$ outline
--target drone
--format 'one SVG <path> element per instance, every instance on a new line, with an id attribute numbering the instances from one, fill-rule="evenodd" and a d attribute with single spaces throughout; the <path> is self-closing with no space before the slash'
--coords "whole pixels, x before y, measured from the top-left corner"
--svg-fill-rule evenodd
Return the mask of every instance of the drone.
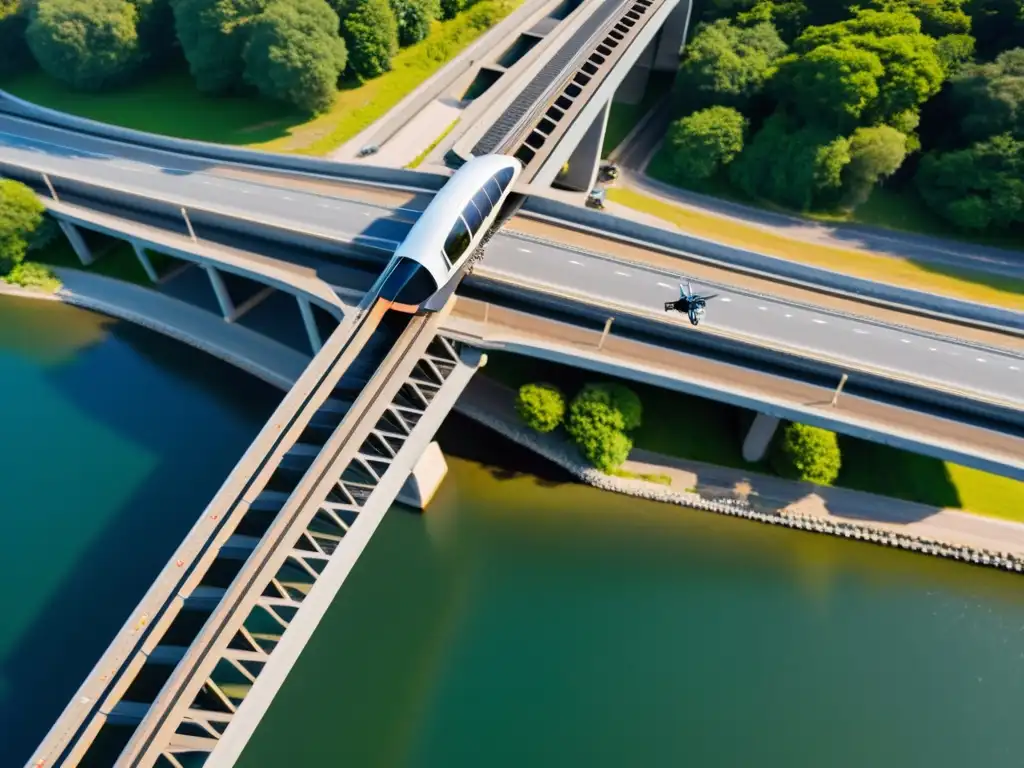
<path id="1" fill-rule="evenodd" d="M 685 285 L 680 284 L 680 296 L 677 300 L 665 303 L 665 312 L 674 311 L 688 315 L 692 325 L 697 326 L 706 313 L 706 302 L 719 294 L 701 296 L 693 293 L 688 279 Z"/>

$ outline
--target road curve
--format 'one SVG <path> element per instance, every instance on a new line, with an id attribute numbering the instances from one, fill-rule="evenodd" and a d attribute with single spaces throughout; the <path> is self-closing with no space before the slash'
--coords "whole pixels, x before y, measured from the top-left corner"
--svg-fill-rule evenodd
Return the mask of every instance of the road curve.
<path id="1" fill-rule="evenodd" d="M 376 238 L 384 250 L 397 246 L 420 211 L 415 207 L 400 208 L 281 187 L 214 173 L 210 163 L 134 147 L 0 116 L 0 159 L 60 174 L 76 174 L 93 180 L 198 204 L 208 204 L 262 219 L 285 221 L 296 227 L 349 238 L 355 235 Z M 722 294 L 710 303 L 706 327 L 763 339 L 765 344 L 797 348 L 904 376 L 1024 406 L 1024 355 L 854 317 L 743 290 L 695 283 L 694 289 Z M 656 309 L 678 296 L 678 274 L 669 270 L 505 232 L 492 240 L 480 273 L 541 283 L 631 308 Z M 666 321 L 681 322 L 677 316 L 665 316 Z"/>

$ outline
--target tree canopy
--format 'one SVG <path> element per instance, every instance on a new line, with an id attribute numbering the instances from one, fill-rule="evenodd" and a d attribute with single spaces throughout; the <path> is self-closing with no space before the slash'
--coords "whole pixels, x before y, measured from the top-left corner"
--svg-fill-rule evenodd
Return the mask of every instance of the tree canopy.
<path id="1" fill-rule="evenodd" d="M 744 135 L 748 122 L 741 113 L 730 107 L 716 106 L 695 112 L 675 122 L 670 126 L 667 140 L 674 167 L 674 175 L 683 180 L 700 180 L 709 178 L 735 159 L 743 149 Z"/>
<path id="2" fill-rule="evenodd" d="M 566 421 L 566 429 L 584 457 L 597 468 L 606 473 L 616 469 L 627 459 L 633 443 L 624 431 L 640 426 L 642 416 L 641 402 L 634 392 L 623 385 L 612 383 L 586 385 L 576 396 L 571 403 Z"/>
<path id="3" fill-rule="evenodd" d="M 244 68 L 243 53 L 249 38 L 248 34 L 251 23 L 266 8 L 267 0 L 172 0 L 176 28 L 182 49 L 197 87 L 202 92 L 214 94 L 229 91 L 242 83 Z"/>
<path id="4" fill-rule="evenodd" d="M 124 0 L 38 0 L 25 32 L 27 44 L 40 67 L 50 76 L 81 90 L 97 90 L 126 79 L 142 59 L 136 26 L 138 15 L 136 6 Z"/>
<path id="5" fill-rule="evenodd" d="M 517 391 L 516 408 L 519 415 L 527 426 L 536 431 L 543 433 L 551 432 L 561 424 L 565 416 L 566 406 L 564 397 L 560 390 L 553 385 L 541 383 L 537 384 L 525 384 Z"/>
<path id="6" fill-rule="evenodd" d="M 338 80 L 346 65 L 347 55 L 345 44 L 338 35 L 339 18 L 324 0 L 274 0 L 251 24 L 250 37 L 244 55 L 246 81 L 254 85 L 266 96 L 291 103 L 300 109 L 313 114 L 328 110 L 335 100 Z"/>
<path id="7" fill-rule="evenodd" d="M 769 457 L 773 468 L 783 477 L 826 485 L 832 483 L 838 476 L 841 465 L 841 456 L 836 433 L 820 428 L 801 424 L 789 423 L 778 434 Z"/>
<path id="8" fill-rule="evenodd" d="M 386 0 L 353 0 L 353 7 L 343 22 L 342 27 L 348 50 L 348 68 L 354 76 L 363 79 L 373 78 L 390 70 L 391 60 L 397 52 L 398 48 L 397 24 L 394 13 Z"/>
<path id="9" fill-rule="evenodd" d="M 847 204 L 854 207 L 866 201 L 872 189 L 879 180 L 892 175 L 902 164 L 907 153 L 907 138 L 904 134 L 889 126 L 882 125 L 866 128 L 858 128 L 850 138 L 849 149 L 850 160 L 843 170 L 843 183 Z"/>
<path id="10" fill-rule="evenodd" d="M 43 225 L 45 214 L 45 208 L 33 191 L 22 183 L 8 179 L 0 179 L 0 274 L 5 274 L 23 261 L 29 248 L 35 244 L 35 240 Z"/>
<path id="11" fill-rule="evenodd" d="M 440 16 L 441 8 L 437 0 L 389 0 L 396 20 L 398 41 L 400 46 L 405 47 L 419 42 L 426 38 L 429 32 L 432 21 Z"/>

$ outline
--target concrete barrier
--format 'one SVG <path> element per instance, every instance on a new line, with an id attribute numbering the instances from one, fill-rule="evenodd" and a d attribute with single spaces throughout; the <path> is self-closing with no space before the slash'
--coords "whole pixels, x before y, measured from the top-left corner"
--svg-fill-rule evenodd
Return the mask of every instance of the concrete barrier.
<path id="1" fill-rule="evenodd" d="M 645 247 L 654 247 L 667 253 L 726 266 L 768 277 L 829 290 L 861 300 L 867 299 L 883 304 L 914 308 L 932 314 L 972 321 L 977 324 L 1013 330 L 1024 335 L 1024 313 L 889 285 L 875 281 L 846 275 L 718 243 L 687 234 L 636 222 L 613 215 L 539 196 L 532 196 L 525 202 L 521 215 L 550 220 L 555 224 L 566 225 L 604 237 L 609 237 Z"/>
<path id="2" fill-rule="evenodd" d="M 37 105 L 0 90 L 0 112 L 81 133 L 137 146 L 226 163 L 254 166 L 286 172 L 309 174 L 340 180 L 358 181 L 425 191 L 438 191 L 449 177 L 443 174 L 354 163 L 340 163 L 324 159 L 259 151 L 158 135 L 111 125 L 75 116 Z"/>

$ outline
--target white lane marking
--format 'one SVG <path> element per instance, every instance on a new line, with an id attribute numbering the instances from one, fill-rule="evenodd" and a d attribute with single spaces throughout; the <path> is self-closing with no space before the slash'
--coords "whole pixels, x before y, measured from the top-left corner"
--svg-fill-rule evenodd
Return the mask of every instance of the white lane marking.
<path id="1" fill-rule="evenodd" d="M 828 323 L 827 322 L 823 320 L 815 318 L 813 321 L 816 324 L 824 325 Z"/>
<path id="2" fill-rule="evenodd" d="M 581 262 L 574 260 L 570 260 L 569 263 L 579 266 L 583 266 Z"/>
<path id="3" fill-rule="evenodd" d="M 976 361 L 980 363 L 985 363 L 986 361 L 986 359 L 982 358 L 978 357 L 980 358 L 976 358 Z"/>
<path id="4" fill-rule="evenodd" d="M 934 347 L 929 347 L 927 351 L 934 352 L 938 350 Z"/>
<path id="5" fill-rule="evenodd" d="M 285 200 L 289 200 L 290 201 L 294 199 L 291 196 L 287 195 L 281 195 L 281 199 Z"/>
<path id="6" fill-rule="evenodd" d="M 629 277 L 629 274 L 624 272 L 619 271 L 615 271 L 615 274 L 621 276 Z"/>
<path id="7" fill-rule="evenodd" d="M 859 328 L 854 328 L 853 331 L 854 333 L 862 335 L 870 335 L 869 332 L 863 329 Z"/>
<path id="8" fill-rule="evenodd" d="M 332 204 L 328 203 L 318 203 L 318 206 L 323 208 L 330 209 L 336 207 Z"/>
<path id="9" fill-rule="evenodd" d="M 719 300 L 724 303 L 728 303 L 732 301 L 732 299 L 728 297 L 723 297 Z"/>
<path id="10" fill-rule="evenodd" d="M 767 311 L 767 307 L 763 306 L 758 306 L 757 309 L 761 311 Z"/>
<path id="11" fill-rule="evenodd" d="M 906 344 L 910 344 L 911 342 L 910 340 L 901 338 L 900 341 L 902 343 Z"/>
<path id="12" fill-rule="evenodd" d="M 674 286 L 661 282 L 656 283 L 659 287 L 663 287 L 669 289 L 673 288 Z"/>
<path id="13" fill-rule="evenodd" d="M 1009 368 L 1012 371 L 1018 371 L 1020 370 L 1018 366 L 1011 365 Z"/>
<path id="14" fill-rule="evenodd" d="M 792 318 L 792 314 L 788 313 L 787 313 L 783 316 L 786 318 Z"/>
<path id="15" fill-rule="evenodd" d="M 517 248 L 518 251 L 524 253 L 530 253 L 532 252 L 528 249 L 524 248 Z"/>

